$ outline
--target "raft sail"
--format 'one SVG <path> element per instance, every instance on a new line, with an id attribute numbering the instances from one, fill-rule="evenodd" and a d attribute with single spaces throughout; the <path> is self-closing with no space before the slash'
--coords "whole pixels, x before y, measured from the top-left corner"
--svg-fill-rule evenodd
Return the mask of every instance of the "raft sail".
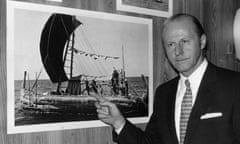
<path id="1" fill-rule="evenodd" d="M 70 38 L 71 34 L 75 31 L 74 30 L 82 23 L 73 17 L 75 16 L 66 15 L 62 14 L 53 14 L 48 20 L 42 31 L 40 45 L 40 50 L 41 54 L 42 62 L 48 74 L 51 81 L 55 83 L 61 81 L 66 81 L 69 79 L 66 74 L 64 68 L 64 51 L 65 45 Z"/>
<path id="2" fill-rule="evenodd" d="M 67 81 L 73 77 L 70 73 L 70 78 L 66 75 L 68 75 L 65 71 L 65 66 L 66 56 L 69 50 L 67 49 L 73 49 L 69 47 L 69 43 L 72 42 L 71 37 L 77 27 L 82 24 L 82 23 L 75 18 L 75 16 L 60 14 L 54 14 L 52 15 L 51 15 L 44 27 L 41 36 L 40 47 L 40 51 L 43 65 L 44 65 L 46 71 L 49 76 L 50 80 L 54 83 L 58 83 L 59 85 L 57 91 L 58 93 L 60 88 L 61 82 L 66 81 Z M 75 89 L 71 87 L 75 85 L 76 81 L 77 80 L 71 80 L 69 81 L 74 83 L 69 85 L 68 88 L 68 92 L 71 94 L 79 94 L 78 90 Z"/>

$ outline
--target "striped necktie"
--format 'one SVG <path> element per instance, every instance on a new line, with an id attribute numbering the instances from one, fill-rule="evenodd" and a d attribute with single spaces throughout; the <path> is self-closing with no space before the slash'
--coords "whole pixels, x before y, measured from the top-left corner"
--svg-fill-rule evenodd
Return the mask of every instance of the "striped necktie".
<path id="1" fill-rule="evenodd" d="M 186 90 L 184 95 L 183 98 L 181 106 L 180 123 L 180 144 L 183 144 L 184 142 L 184 140 L 187 128 L 188 120 L 191 112 L 192 106 L 192 91 L 190 87 L 190 83 L 188 79 L 186 81 L 185 79 Z"/>

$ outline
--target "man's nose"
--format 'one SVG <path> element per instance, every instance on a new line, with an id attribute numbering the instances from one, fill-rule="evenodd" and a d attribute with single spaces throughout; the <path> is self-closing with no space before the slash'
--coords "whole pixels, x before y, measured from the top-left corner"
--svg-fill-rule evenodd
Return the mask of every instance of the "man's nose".
<path id="1" fill-rule="evenodd" d="M 183 48 L 184 47 L 180 44 L 177 44 L 175 48 L 175 54 L 176 56 L 181 55 L 184 53 Z"/>

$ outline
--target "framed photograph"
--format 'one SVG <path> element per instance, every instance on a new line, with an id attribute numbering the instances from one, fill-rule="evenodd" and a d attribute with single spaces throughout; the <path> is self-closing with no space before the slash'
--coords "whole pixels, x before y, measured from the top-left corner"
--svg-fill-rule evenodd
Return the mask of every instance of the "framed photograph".
<path id="1" fill-rule="evenodd" d="M 7 4 L 7 110 L 7 134 L 58 130 L 97 127 L 107 126 L 98 119 L 95 106 L 96 99 L 91 93 L 95 93 L 116 104 L 119 108 L 124 116 L 134 123 L 142 123 L 147 122 L 152 112 L 153 94 L 153 55 L 152 20 L 150 19 L 119 15 L 100 12 L 68 8 L 22 2 L 8 1 Z"/>
<path id="2" fill-rule="evenodd" d="M 172 15 L 173 11 L 173 0 L 116 0 L 117 8 L 117 10 L 136 13 L 142 14 L 155 16 L 162 17 L 169 17 Z"/>

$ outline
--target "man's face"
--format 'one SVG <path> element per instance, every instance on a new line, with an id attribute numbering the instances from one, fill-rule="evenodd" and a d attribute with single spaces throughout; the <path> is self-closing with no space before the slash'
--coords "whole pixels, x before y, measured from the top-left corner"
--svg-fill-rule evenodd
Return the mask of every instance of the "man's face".
<path id="1" fill-rule="evenodd" d="M 186 19 L 185 19 L 174 22 L 170 22 L 165 28 L 163 32 L 163 41 L 167 56 L 170 62 L 176 70 L 186 76 L 189 76 L 201 63 L 203 59 L 202 53 L 202 49 L 205 47 L 206 41 L 206 36 L 202 34 L 201 38 L 199 38 L 194 28 L 194 26 L 192 22 Z"/>

